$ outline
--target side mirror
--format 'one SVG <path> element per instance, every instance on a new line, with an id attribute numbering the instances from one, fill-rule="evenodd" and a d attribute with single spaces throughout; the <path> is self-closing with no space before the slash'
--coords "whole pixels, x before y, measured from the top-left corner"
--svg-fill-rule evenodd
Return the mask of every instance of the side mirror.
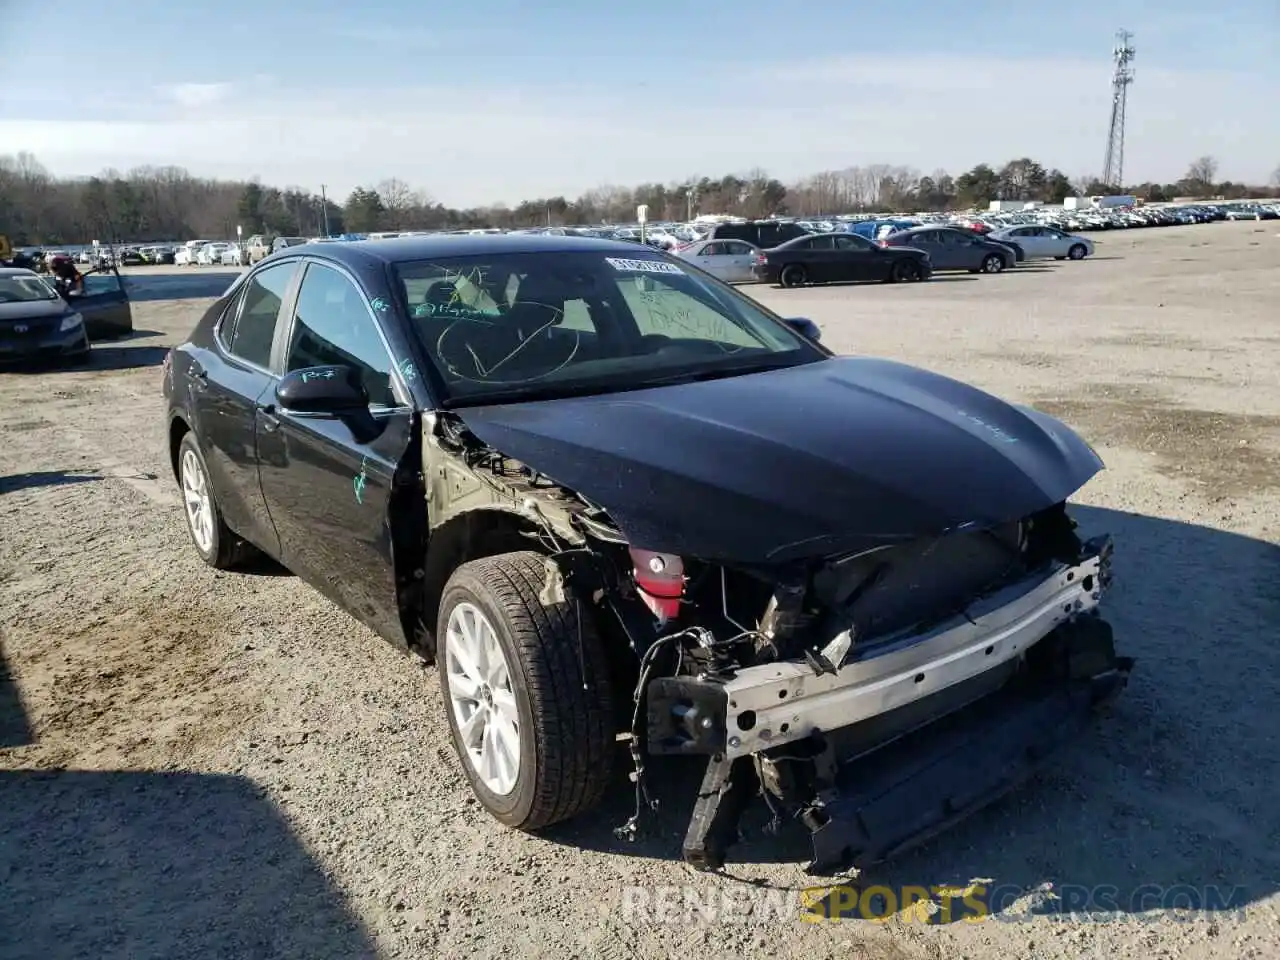
<path id="1" fill-rule="evenodd" d="M 820 329 L 816 323 L 809 319 L 805 318 L 787 318 L 784 322 L 796 332 L 809 339 L 815 341 L 820 341 Z"/>
<path id="2" fill-rule="evenodd" d="M 339 416 L 367 410 L 370 399 L 355 368 L 339 365 L 309 367 L 292 371 L 281 379 L 275 389 L 276 400 L 282 408 L 299 413 L 324 414 Z"/>

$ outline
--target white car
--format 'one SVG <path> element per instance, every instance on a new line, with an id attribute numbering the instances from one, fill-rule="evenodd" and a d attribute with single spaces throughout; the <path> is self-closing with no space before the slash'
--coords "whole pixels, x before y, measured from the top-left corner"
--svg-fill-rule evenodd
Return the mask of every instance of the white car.
<path id="1" fill-rule="evenodd" d="M 224 266 L 239 266 L 243 265 L 242 254 L 241 248 L 236 244 L 230 244 L 222 250 L 219 263 Z"/>
<path id="2" fill-rule="evenodd" d="M 182 265 L 191 266 L 197 264 L 197 256 L 200 249 L 206 245 L 209 241 L 199 240 L 194 240 L 186 242 L 178 248 L 175 254 L 175 265 Z"/>
<path id="3" fill-rule="evenodd" d="M 720 240 L 700 240 L 679 248 L 674 252 L 676 256 L 727 282 L 746 282 L 758 279 L 753 272 L 753 265 L 761 250 L 747 241 L 728 239 Z"/>
<path id="4" fill-rule="evenodd" d="M 1023 249 L 1026 260 L 1047 258 L 1079 260 L 1094 254 L 1094 243 L 1088 238 L 1065 232 L 1055 227 L 1044 225 L 1025 225 L 993 231 L 987 236 L 992 240 L 1015 243 Z"/>
<path id="5" fill-rule="evenodd" d="M 210 242 L 201 247 L 196 255 L 196 264 L 200 266 L 210 266 L 220 264 L 223 252 L 230 246 L 224 242 Z"/>

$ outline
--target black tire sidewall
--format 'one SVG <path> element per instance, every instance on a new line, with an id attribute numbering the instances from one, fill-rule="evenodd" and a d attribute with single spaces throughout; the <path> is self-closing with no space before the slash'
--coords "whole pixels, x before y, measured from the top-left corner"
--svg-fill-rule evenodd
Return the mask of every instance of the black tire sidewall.
<path id="1" fill-rule="evenodd" d="M 436 661 L 447 720 L 454 745 L 466 778 L 474 792 L 492 816 L 508 826 L 518 825 L 528 818 L 536 799 L 538 758 L 532 703 L 528 692 L 530 681 L 523 662 L 511 639 L 505 612 L 483 589 L 475 589 L 468 576 L 449 581 L 441 600 L 437 631 Z M 483 613 L 493 628 L 507 662 L 520 722 L 520 764 L 515 786 L 511 793 L 504 796 L 496 794 L 485 785 L 473 765 L 462 741 L 451 701 L 448 678 L 448 640 L 447 627 L 452 610 L 461 602 L 470 602 Z"/>
<path id="2" fill-rule="evenodd" d="M 913 261 L 907 260 L 899 260 L 894 267 L 894 275 L 896 279 L 905 282 L 913 282 L 919 280 L 921 273 L 920 268 Z"/>
<path id="3" fill-rule="evenodd" d="M 1087 250 L 1083 244 L 1074 244 L 1069 250 L 1068 255 L 1069 259 L 1079 260 L 1084 258 L 1087 254 Z M 1077 256 L 1076 251 L 1080 251 Z"/>
<path id="4" fill-rule="evenodd" d="M 803 266 L 792 264 L 784 267 L 780 274 L 780 282 L 782 286 L 791 288 L 803 286 L 807 279 L 807 272 Z"/>
<path id="5" fill-rule="evenodd" d="M 210 479 L 207 463 L 194 433 L 188 431 L 180 441 L 178 453 L 178 470 L 180 493 L 183 499 L 182 507 L 185 525 L 193 547 L 204 562 L 211 566 L 215 566 L 222 543 L 222 520 Z M 185 488 L 182 482 L 182 463 L 188 450 L 193 452 L 201 470 L 209 500 L 212 517 L 212 537 L 209 551 L 203 550 L 197 541 L 193 530 L 185 499 Z"/>
<path id="6" fill-rule="evenodd" d="M 985 257 L 981 267 L 982 272 L 989 273 L 998 273 L 1002 271 L 1005 265 L 1002 257 L 997 254 L 990 254 Z M 996 264 L 991 268 L 990 264 Z"/>

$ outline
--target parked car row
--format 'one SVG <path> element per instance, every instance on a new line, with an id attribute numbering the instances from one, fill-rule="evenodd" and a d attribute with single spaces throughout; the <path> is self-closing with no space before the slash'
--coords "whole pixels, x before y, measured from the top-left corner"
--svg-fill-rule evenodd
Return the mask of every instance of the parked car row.
<path id="1" fill-rule="evenodd" d="M 793 288 L 817 283 L 858 281 L 913 282 L 927 280 L 937 271 L 963 270 L 975 273 L 1000 273 L 1030 259 L 1080 260 L 1095 252 L 1092 240 L 1044 226 L 1020 226 L 985 234 L 963 226 L 942 223 L 911 226 L 882 234 L 877 241 L 855 233 L 804 233 L 765 248 L 745 240 L 712 238 L 681 245 L 673 251 L 674 255 L 727 282 L 763 281 Z"/>
<path id="2" fill-rule="evenodd" d="M 531 234 L 620 240 L 667 250 L 694 261 L 722 279 L 743 283 L 757 278 L 756 259 L 760 251 L 776 248 L 802 237 L 841 234 L 859 236 L 878 243 L 893 235 L 925 227 L 959 230 L 996 240 L 1014 251 L 1014 263 L 1037 258 L 1082 259 L 1093 254 L 1093 243 L 1078 234 L 1091 231 L 1196 224 L 1228 220 L 1271 220 L 1280 218 L 1280 201 L 1227 201 L 1074 208 L 1041 205 L 1014 211 L 847 214 L 801 218 L 777 216 L 753 220 L 725 215 L 706 215 L 689 222 L 662 221 L 645 223 L 555 226 L 510 230 L 491 228 L 391 231 L 307 237 L 254 234 L 240 244 L 206 239 L 121 247 L 96 245 L 72 254 L 80 263 L 97 267 L 161 264 L 196 266 L 250 266 L 287 247 L 310 243 L 375 240 L 409 236 Z M 936 271 L 942 261 L 965 265 L 953 268 L 995 271 L 996 261 L 979 259 L 976 265 L 971 263 L 977 248 L 959 242 L 953 234 L 916 236 L 918 243 L 927 245 Z M 707 241 L 725 241 L 727 246 L 707 246 Z M 68 255 L 66 251 L 46 251 L 48 256 Z M 904 238 L 899 237 L 889 245 L 901 246 Z"/>
<path id="3" fill-rule="evenodd" d="M 705 216 L 688 223 L 658 222 L 644 225 L 634 224 L 542 228 L 515 232 L 594 236 L 647 243 L 658 248 L 679 251 L 688 245 L 711 239 L 744 241 L 762 249 L 774 247 L 805 234 L 851 233 L 877 242 L 888 234 L 924 226 L 945 226 L 985 234 L 1004 232 L 1003 242 L 1021 246 L 1009 231 L 1026 227 L 1043 227 L 1057 232 L 1053 235 L 1021 234 L 1031 240 L 1061 241 L 1061 235 L 1104 230 L 1206 223 L 1223 220 L 1280 218 L 1280 203 L 1252 201 L 1073 209 L 1044 206 L 1013 212 L 956 213 L 944 212 L 825 216 L 805 218 L 773 217 L 754 220 L 725 216 Z M 1035 255 L 1073 259 L 1092 253 L 1089 243 L 1072 255 L 1070 243 L 1063 252 L 1044 252 Z M 1058 244 L 1037 242 L 1026 245 L 1039 250 L 1054 249 Z M 1027 251 L 1024 247 L 1019 253 L 1019 261 Z"/>

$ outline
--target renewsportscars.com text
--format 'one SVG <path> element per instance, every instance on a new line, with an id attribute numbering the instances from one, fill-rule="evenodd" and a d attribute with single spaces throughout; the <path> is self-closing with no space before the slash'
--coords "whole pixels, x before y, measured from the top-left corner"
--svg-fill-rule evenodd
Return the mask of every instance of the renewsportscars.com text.
<path id="1" fill-rule="evenodd" d="M 1019 886 L 974 884 L 962 887 L 945 885 L 865 886 L 842 885 L 793 889 L 768 888 L 746 884 L 730 886 L 628 886 L 621 889 L 620 910 L 627 922 L 680 925 L 790 921 L 817 923 L 859 920 L 881 922 L 897 917 L 908 922 L 931 923 L 1027 922 L 1055 917 L 1086 922 L 1106 922 L 1123 918 L 1139 921 L 1192 920 L 1198 913 L 1242 917 L 1247 898 L 1244 887 L 1141 885 L 1125 892 L 1114 886 L 1057 885 L 1050 891 L 1031 891 Z M 1031 911 L 1009 909 L 1017 902 L 1031 897 L 1038 903 Z"/>

